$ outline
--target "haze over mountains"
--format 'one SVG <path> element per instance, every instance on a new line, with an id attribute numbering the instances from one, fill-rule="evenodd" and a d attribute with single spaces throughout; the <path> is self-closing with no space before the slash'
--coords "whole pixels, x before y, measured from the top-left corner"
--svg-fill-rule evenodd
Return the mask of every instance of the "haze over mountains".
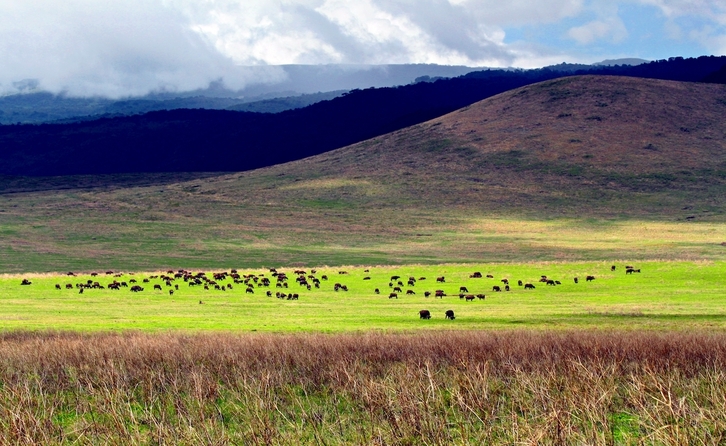
<path id="1" fill-rule="evenodd" d="M 20 93 L 0 96 L 0 124 L 35 123 L 75 120 L 88 120 L 100 117 L 131 115 L 153 111 L 187 108 L 220 109 L 274 113 L 307 106 L 320 101 L 332 99 L 349 90 L 367 88 L 382 88 L 460 76 L 483 68 L 426 64 L 401 64 L 397 65 L 288 65 L 265 67 L 265 71 L 270 73 L 267 82 L 254 83 L 239 91 L 226 89 L 223 82 L 214 82 L 206 89 L 181 92 L 158 92 L 144 96 L 121 99 L 112 99 L 101 97 L 77 97 L 53 94 L 37 90 L 36 83 L 31 80 L 17 83 Z M 594 66 L 628 65 L 638 65 L 648 61 L 640 59 L 621 59 L 599 62 Z M 591 66 L 567 64 L 568 70 L 592 68 Z M 252 66 L 247 70 L 262 71 Z"/>

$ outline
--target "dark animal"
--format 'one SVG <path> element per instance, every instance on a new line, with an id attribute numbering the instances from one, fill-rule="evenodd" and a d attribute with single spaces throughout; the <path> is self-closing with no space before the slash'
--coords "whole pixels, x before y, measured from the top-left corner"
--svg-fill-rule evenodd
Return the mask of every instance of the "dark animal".
<path id="1" fill-rule="evenodd" d="M 493 286 L 492 290 L 496 292 L 501 292 L 501 290 L 500 286 Z"/>
<path id="2" fill-rule="evenodd" d="M 430 298 L 431 292 L 427 291 L 425 293 L 424 291 L 424 296 L 428 298 L 429 296 Z"/>
<path id="3" fill-rule="evenodd" d="M 556 285 L 554 280 L 549 279 L 545 281 L 547 285 L 552 285 L 552 286 Z"/>
<path id="4" fill-rule="evenodd" d="M 490 274 L 489 274 L 485 277 L 490 278 L 494 278 L 494 276 Z"/>
<path id="5" fill-rule="evenodd" d="M 173 295 L 174 294 L 174 290 L 169 290 L 169 295 Z"/>
<path id="6" fill-rule="evenodd" d="M 445 318 L 449 320 L 454 320 L 455 318 L 454 311 L 452 310 L 447 310 L 445 313 Z"/>
<path id="7" fill-rule="evenodd" d="M 509 285 L 505 285 L 505 291 L 510 291 L 510 287 Z"/>
<path id="8" fill-rule="evenodd" d="M 57 290 L 61 290 L 62 289 L 61 286 L 62 285 L 56 284 L 55 287 Z"/>
<path id="9" fill-rule="evenodd" d="M 612 265 L 611 267 L 611 271 L 615 271 L 616 269 L 616 265 Z"/>
<path id="10" fill-rule="evenodd" d="M 593 276 L 588 275 L 586 278 L 586 281 L 589 282 L 595 280 L 595 277 Z"/>
<path id="11" fill-rule="evenodd" d="M 267 297 L 271 297 L 272 296 L 272 292 L 268 290 L 266 293 Z"/>
<path id="12" fill-rule="evenodd" d="M 68 289 L 72 289 L 73 287 L 73 285 L 71 284 L 66 284 L 65 288 Z"/>
<path id="13" fill-rule="evenodd" d="M 502 279 L 501 282 L 505 284 L 508 284 L 509 283 L 508 279 L 504 278 L 506 279 Z"/>
<path id="14" fill-rule="evenodd" d="M 408 295 L 415 295 L 415 292 L 412 290 L 407 290 L 406 293 Z"/>
<path id="15" fill-rule="evenodd" d="M 579 281 L 578 277 L 574 277 L 574 282 L 576 285 Z"/>
<path id="16" fill-rule="evenodd" d="M 522 280 L 518 280 L 518 286 L 523 286 L 523 284 Z"/>
<path id="17" fill-rule="evenodd" d="M 400 276 L 396 275 L 393 276 L 392 275 L 390 280 L 392 281 L 396 281 L 396 280 L 400 279 Z"/>
<path id="18" fill-rule="evenodd" d="M 153 287 L 154 290 L 160 290 L 161 292 L 162 288 L 161 285 L 157 284 L 156 283 Z"/>
<path id="19" fill-rule="evenodd" d="M 435 293 L 435 297 L 443 298 L 445 295 L 444 291 L 442 290 L 436 290 Z"/>
<path id="20" fill-rule="evenodd" d="M 460 292 L 464 292 L 464 293 L 468 292 L 468 291 L 467 287 L 463 286 L 460 287 Z"/>
<path id="21" fill-rule="evenodd" d="M 470 278 L 482 278 L 482 276 L 481 272 L 475 272 L 468 277 Z"/>
<path id="22" fill-rule="evenodd" d="M 477 294 L 477 298 L 481 300 L 484 300 L 485 299 L 485 295 L 483 294 Z"/>
<path id="23" fill-rule="evenodd" d="M 374 290 L 375 294 L 380 294 L 380 290 L 377 288 Z"/>
<path id="24" fill-rule="evenodd" d="M 429 319 L 431 318 L 431 314 L 429 310 L 421 310 L 419 311 L 420 319 Z"/>
<path id="25" fill-rule="evenodd" d="M 32 283 L 31 281 L 27 279 L 23 279 L 21 283 L 21 285 L 31 285 Z"/>
<path id="26" fill-rule="evenodd" d="M 79 294 L 83 294 L 84 290 L 84 288 L 80 288 L 79 290 Z"/>
<path id="27" fill-rule="evenodd" d="M 524 286 L 524 289 L 535 289 L 535 286 L 534 285 L 530 283 L 526 283 Z"/>
<path id="28" fill-rule="evenodd" d="M 436 282 L 439 283 L 444 283 L 445 281 L 445 277 L 443 276 L 439 277 L 437 277 Z"/>
<path id="29" fill-rule="evenodd" d="M 396 298 L 397 300 L 398 296 L 397 293 L 390 293 L 389 295 L 389 299 L 394 298 Z"/>
<path id="30" fill-rule="evenodd" d="M 465 298 L 466 301 L 473 301 L 475 300 L 475 296 L 470 294 L 468 295 L 466 295 Z"/>
<path id="31" fill-rule="evenodd" d="M 402 289 L 399 287 L 394 287 L 393 290 L 395 292 L 402 292 Z"/>

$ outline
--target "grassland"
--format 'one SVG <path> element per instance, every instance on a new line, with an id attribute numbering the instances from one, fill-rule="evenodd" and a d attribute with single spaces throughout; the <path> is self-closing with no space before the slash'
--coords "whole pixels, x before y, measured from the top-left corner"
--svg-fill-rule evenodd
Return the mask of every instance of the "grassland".
<path id="1" fill-rule="evenodd" d="M 509 329 L 516 328 L 568 330 L 576 329 L 677 330 L 702 329 L 723 330 L 726 326 L 723 285 L 726 281 L 726 265 L 723 261 L 675 262 L 638 262 L 641 273 L 626 274 L 623 262 L 612 272 L 608 262 L 459 265 L 423 265 L 396 267 L 317 268 L 315 277 L 329 276 L 318 288 L 308 289 L 295 283 L 292 269 L 279 269 L 291 277 L 286 288 L 276 288 L 274 279 L 267 270 L 240 270 L 239 274 L 265 275 L 273 280 L 270 288 L 256 286 L 253 294 L 247 293 L 244 284 L 234 284 L 230 278 L 216 282 L 221 286 L 232 285 L 233 289 L 223 291 L 192 286 L 178 278 L 169 288 L 159 277 L 143 284 L 142 279 L 158 274 L 138 273 L 117 278 L 108 276 L 14 275 L 0 278 L 0 327 L 5 329 L 104 331 L 108 330 L 282 332 L 396 331 L 443 329 Z M 65 285 L 98 281 L 102 284 L 132 279 L 145 288 L 143 292 L 103 289 L 65 289 Z M 402 276 L 403 285 L 397 299 L 389 299 L 392 275 Z M 462 285 L 469 290 L 464 294 L 485 294 L 485 300 L 466 301 L 458 296 Z M 299 293 L 299 300 L 277 299 L 276 292 Z M 434 314 L 430 321 L 419 320 L 418 311 L 426 308 Z M 562 284 L 550 287 L 538 281 L 543 274 Z M 493 292 L 493 286 L 504 288 L 503 278 L 510 279 L 511 291 Z M 444 320 L 444 312 L 450 309 L 458 316 L 454 321 Z M 517 281 L 535 284 L 536 290 L 525 290 Z M 494 278 L 469 278 L 475 270 Z M 350 291 L 334 291 L 334 283 L 345 284 Z M 433 294 L 438 289 L 445 291 L 446 297 L 437 299 Z M 414 286 L 406 285 L 409 277 L 419 278 Z M 597 277 L 592 283 L 584 281 L 587 274 Z M 31 285 L 21 286 L 22 278 L 30 279 Z M 435 283 L 438 276 L 446 277 L 446 283 Z M 432 292 L 432 297 L 424 297 L 424 291 Z M 153 285 L 160 285 L 162 290 L 153 290 Z M 268 289 L 274 296 L 265 296 Z"/>
<path id="2" fill-rule="evenodd" d="M 524 331 L 464 332 L 384 335 L 377 333 L 346 335 L 252 335 L 106 334 L 102 335 L 13 333 L 0 336 L 0 437 L 5 444 L 378 444 L 473 444 L 539 444 L 576 445 L 646 444 L 661 445 L 721 444 L 725 437 L 726 336 L 701 333 L 658 334 L 638 332 L 595 333 L 591 332 L 536 333 Z"/>

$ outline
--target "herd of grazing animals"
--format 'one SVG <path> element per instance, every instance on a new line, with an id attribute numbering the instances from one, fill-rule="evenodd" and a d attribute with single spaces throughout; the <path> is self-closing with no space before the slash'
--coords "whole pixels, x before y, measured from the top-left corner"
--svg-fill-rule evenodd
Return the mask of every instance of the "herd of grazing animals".
<path id="1" fill-rule="evenodd" d="M 167 292 L 171 296 L 180 291 L 179 285 L 183 283 L 190 287 L 201 287 L 208 292 L 231 293 L 237 285 L 247 294 L 254 294 L 258 289 L 265 288 L 265 297 L 275 297 L 282 300 L 299 300 L 300 294 L 289 290 L 293 282 L 304 291 L 320 290 L 322 282 L 328 281 L 328 275 L 318 275 L 316 270 L 295 270 L 291 273 L 296 278 L 291 281 L 287 273 L 270 268 L 268 273 L 248 274 L 239 274 L 236 269 L 208 274 L 204 272 L 194 272 L 183 269 L 169 270 L 164 274 L 150 275 L 146 277 L 140 277 L 141 283 L 152 285 L 152 291 Z M 106 275 L 114 278 L 104 286 L 96 279 L 99 274 L 95 272 L 89 274 L 92 278 L 63 285 L 59 283 L 55 284 L 55 290 L 69 290 L 76 289 L 81 294 L 86 291 L 107 289 L 117 291 L 127 289 L 135 293 L 145 292 L 145 286 L 139 285 L 134 273 L 122 273 L 106 270 Z M 478 279 L 466 285 L 459 286 L 458 293 L 453 293 L 466 302 L 483 301 L 487 296 L 483 293 L 470 293 L 469 288 L 475 285 L 480 288 L 490 286 L 493 293 L 505 293 L 512 290 L 509 278 L 501 278 L 495 285 L 481 285 L 488 279 L 495 279 L 492 274 L 483 275 L 479 270 L 469 275 L 469 279 Z M 398 299 L 399 295 L 416 296 L 414 289 L 418 283 L 426 281 L 426 277 L 417 277 L 411 276 L 404 280 L 400 275 L 393 275 L 388 282 L 390 290 L 388 299 Z M 422 293 L 425 299 L 431 296 L 442 299 L 447 296 L 444 289 L 426 290 Z M 542 274 L 537 282 L 556 287 L 563 283 L 560 281 Z M 517 280 L 517 287 L 527 290 L 536 290 L 534 283 Z M 348 286 L 337 281 L 332 287 L 335 292 L 348 292 Z M 421 310 L 418 315 L 422 319 L 431 319 L 430 310 Z M 640 273 L 640 270 L 629 265 L 625 267 L 625 274 Z M 456 319 L 453 310 L 447 310 L 444 318 L 451 320 Z M 446 276 L 436 276 L 436 284 L 446 284 Z M 372 280 L 369 269 L 365 269 L 363 280 Z M 589 282 L 596 280 L 594 275 L 587 275 L 584 281 Z M 31 281 L 26 278 L 21 281 L 22 286 L 32 285 Z M 349 271 L 338 271 L 339 276 L 347 276 Z M 78 277 L 74 272 L 68 272 L 67 277 Z M 374 288 L 374 294 L 380 295 L 380 288 Z M 579 284 L 579 277 L 573 277 L 574 284 Z M 617 267 L 613 264 L 610 271 L 616 271 Z M 281 290 L 273 293 L 272 287 Z M 151 284 L 151 280 L 162 283 Z"/>

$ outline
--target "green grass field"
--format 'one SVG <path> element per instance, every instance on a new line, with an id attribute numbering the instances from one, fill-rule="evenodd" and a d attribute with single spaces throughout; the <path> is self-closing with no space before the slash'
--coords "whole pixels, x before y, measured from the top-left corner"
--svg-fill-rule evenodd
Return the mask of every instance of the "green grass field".
<path id="1" fill-rule="evenodd" d="M 173 283 L 180 286 L 172 297 L 162 279 L 142 280 L 153 273 L 124 274 L 120 279 L 105 275 L 68 277 L 64 275 L 7 275 L 0 278 L 0 328 L 5 329 L 105 331 L 124 330 L 160 331 L 169 330 L 193 331 L 328 332 L 377 330 L 401 331 L 427 329 L 494 329 L 511 328 L 554 329 L 654 329 L 659 330 L 726 329 L 726 262 L 651 261 L 634 264 L 642 273 L 625 274 L 625 263 L 617 262 L 617 271 L 610 271 L 611 262 L 465 265 L 423 265 L 399 267 L 362 267 L 317 268 L 315 277 L 328 276 L 319 289 L 308 290 L 294 282 L 293 268 L 278 270 L 290 276 L 288 288 L 276 288 L 274 279 L 268 270 L 239 270 L 240 274 L 263 274 L 273 279 L 271 288 L 256 287 L 253 294 L 246 293 L 244 285 L 234 283 L 232 291 L 204 290 L 201 286 L 191 287 L 180 278 Z M 144 291 L 86 289 L 81 295 L 77 288 L 65 289 L 66 284 L 97 280 L 104 286 L 114 280 L 127 281 L 133 278 L 144 287 Z M 403 285 L 398 299 L 388 299 L 390 277 L 400 275 Z M 486 299 L 468 302 L 458 296 L 460 286 L 465 286 L 471 294 L 486 294 Z M 298 301 L 274 298 L 277 291 L 300 294 Z M 502 278 L 511 280 L 511 291 L 492 292 L 494 284 L 503 287 Z M 424 296 L 425 291 L 435 292 L 439 288 L 448 295 L 442 299 Z M 544 274 L 562 285 L 550 286 L 537 281 Z M 423 308 L 432 312 L 432 320 L 419 320 L 418 313 Z M 518 280 L 535 284 L 536 290 L 525 290 L 516 284 Z M 444 313 L 448 309 L 455 310 L 456 321 L 445 320 Z M 469 278 L 475 270 L 495 278 Z M 349 292 L 333 290 L 335 282 L 348 286 Z M 406 286 L 409 276 L 419 279 L 414 286 Z M 28 278 L 33 284 L 26 286 L 20 285 L 22 278 Z M 597 277 L 592 283 L 584 281 L 587 274 Z M 437 276 L 445 276 L 446 283 L 436 283 Z M 152 289 L 154 284 L 162 284 L 162 291 Z M 224 285 L 233 283 L 231 279 L 217 282 Z M 272 297 L 265 296 L 268 289 L 273 293 Z M 406 290 L 412 290 L 417 294 L 407 295 Z M 580 277 L 576 285 L 572 277 Z M 373 293 L 379 287 L 381 294 Z"/>

